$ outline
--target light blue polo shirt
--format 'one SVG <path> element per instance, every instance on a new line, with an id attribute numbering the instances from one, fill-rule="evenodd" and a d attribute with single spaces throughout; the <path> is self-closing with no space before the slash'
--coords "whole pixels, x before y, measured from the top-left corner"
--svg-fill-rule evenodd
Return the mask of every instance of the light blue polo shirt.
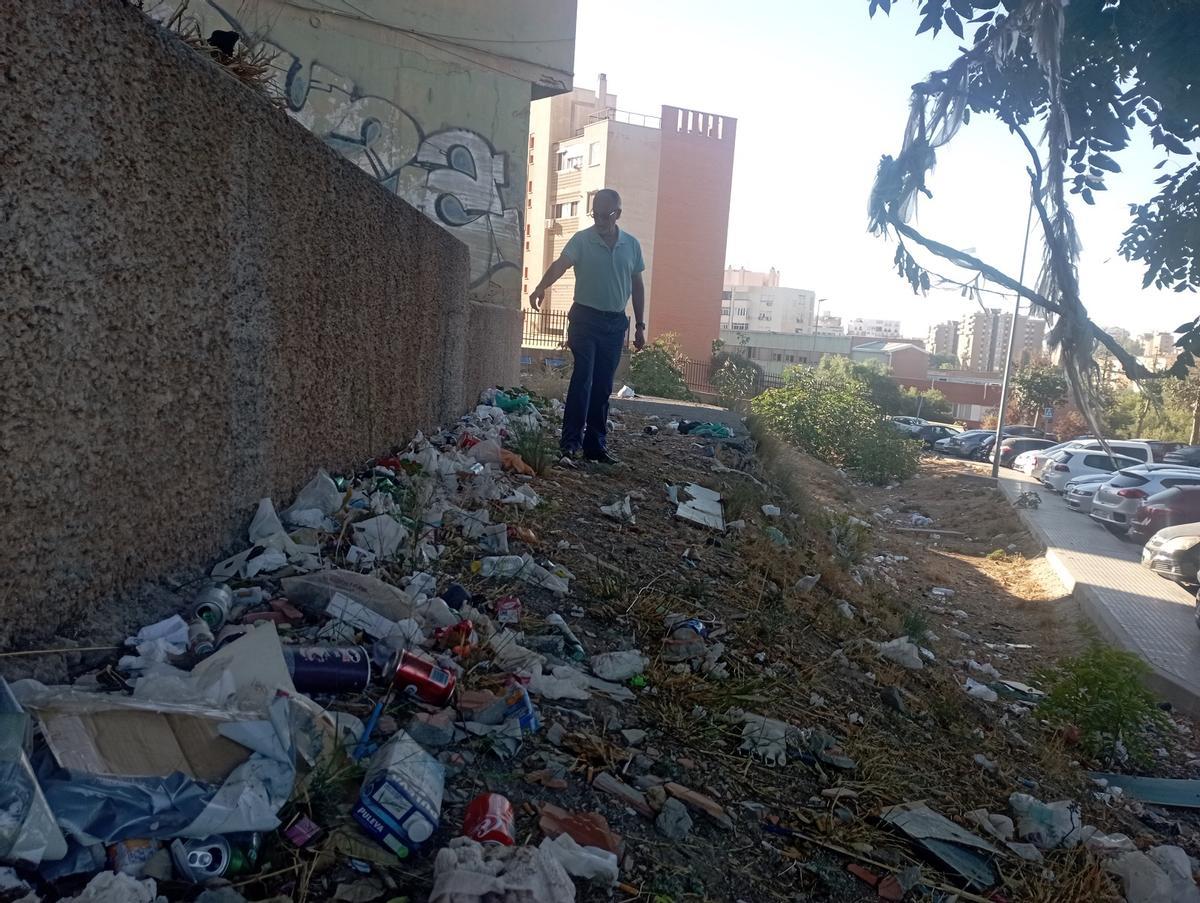
<path id="1" fill-rule="evenodd" d="M 567 243 L 561 255 L 573 263 L 575 271 L 574 302 L 606 312 L 623 313 L 632 292 L 632 275 L 645 271 L 645 265 L 640 244 L 637 239 L 625 231 L 619 229 L 616 244 L 611 249 L 593 226 L 576 233 Z"/>

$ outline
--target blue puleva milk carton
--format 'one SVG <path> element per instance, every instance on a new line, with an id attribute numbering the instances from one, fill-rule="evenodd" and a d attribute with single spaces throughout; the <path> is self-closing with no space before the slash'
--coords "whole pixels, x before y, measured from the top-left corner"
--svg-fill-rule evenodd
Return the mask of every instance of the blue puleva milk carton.
<path id="1" fill-rule="evenodd" d="M 432 836 L 438 825 L 444 789 L 444 768 L 402 729 L 385 743 L 371 759 L 353 815 L 365 832 L 402 859 L 406 857 Z"/>

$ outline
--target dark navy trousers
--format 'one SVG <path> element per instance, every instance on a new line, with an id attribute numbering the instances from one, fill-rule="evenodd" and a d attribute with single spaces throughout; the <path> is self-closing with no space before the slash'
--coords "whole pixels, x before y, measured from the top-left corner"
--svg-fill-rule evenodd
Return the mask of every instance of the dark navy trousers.
<path id="1" fill-rule="evenodd" d="M 564 452 L 582 451 L 589 456 L 601 454 L 606 450 L 606 429 L 614 376 L 619 363 L 630 321 L 624 313 L 609 312 L 575 303 L 569 311 L 567 343 L 573 355 L 573 369 L 565 406 L 561 447 Z"/>

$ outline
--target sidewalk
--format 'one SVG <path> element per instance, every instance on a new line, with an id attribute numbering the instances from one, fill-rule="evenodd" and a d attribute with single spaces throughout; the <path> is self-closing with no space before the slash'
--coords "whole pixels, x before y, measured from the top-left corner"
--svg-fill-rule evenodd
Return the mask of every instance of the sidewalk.
<path id="1" fill-rule="evenodd" d="M 1011 503 L 1021 491 L 1038 488 L 1043 504 L 1036 510 L 1016 509 L 1026 526 L 1045 545 L 1047 560 L 1107 640 L 1141 655 L 1154 669 L 1150 686 L 1177 707 L 1194 716 L 1200 716 L 1200 633 L 1195 620 L 1195 598 L 1184 589 L 1140 566 L 1140 547 L 1120 540 L 1095 524 L 1089 518 L 1070 510 L 1059 498 L 1022 473 L 1001 470 L 999 485 Z"/>

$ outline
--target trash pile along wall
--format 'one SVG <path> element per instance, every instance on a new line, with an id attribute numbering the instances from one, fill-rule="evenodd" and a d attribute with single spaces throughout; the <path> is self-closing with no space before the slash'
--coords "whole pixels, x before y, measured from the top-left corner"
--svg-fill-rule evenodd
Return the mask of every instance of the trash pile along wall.
<path id="1" fill-rule="evenodd" d="M 455 417 L 462 406 L 473 331 L 466 295 L 471 263 L 466 247 L 247 88 L 119 0 L 14 7 L 6 21 L 7 86 L 0 94 L 0 156 L 4 161 L 0 270 L 5 299 L 0 345 L 0 571 L 0 646 L 74 627 L 83 614 L 104 620 L 103 604 L 158 576 L 209 560 L 228 544 L 264 493 L 287 498 L 319 465 L 340 466 L 375 454 L 396 438 Z"/>

